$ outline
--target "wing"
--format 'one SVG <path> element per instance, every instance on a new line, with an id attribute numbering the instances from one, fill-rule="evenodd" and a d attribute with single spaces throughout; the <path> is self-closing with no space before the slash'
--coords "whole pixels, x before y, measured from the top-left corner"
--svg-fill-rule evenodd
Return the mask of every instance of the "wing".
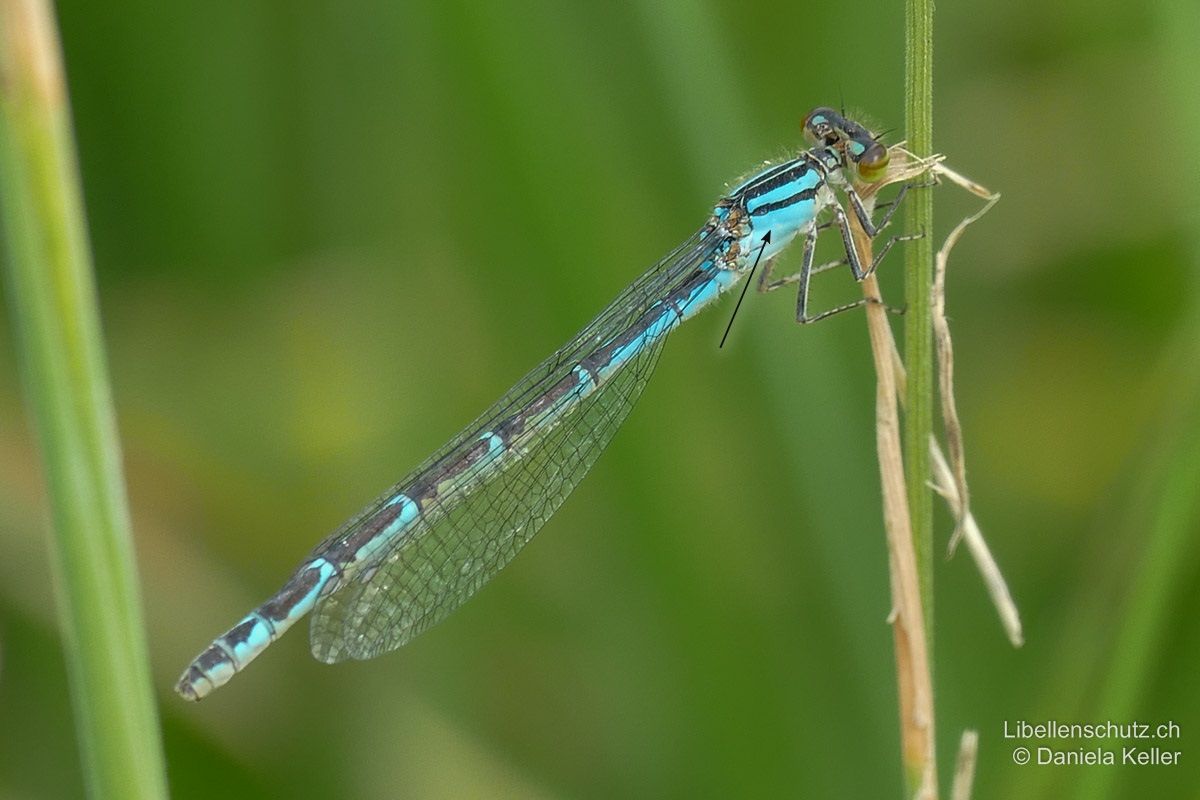
<path id="1" fill-rule="evenodd" d="M 313 552 L 340 567 L 341 576 L 316 604 L 309 637 L 314 656 L 323 662 L 370 658 L 399 647 L 449 615 L 510 561 L 564 501 L 602 452 L 646 385 L 666 337 L 705 282 L 701 269 L 728 240 L 703 229 L 640 277 L 565 346 L 548 358 L 452 441 Z M 399 514 L 398 508 L 419 508 L 419 513 Z"/>

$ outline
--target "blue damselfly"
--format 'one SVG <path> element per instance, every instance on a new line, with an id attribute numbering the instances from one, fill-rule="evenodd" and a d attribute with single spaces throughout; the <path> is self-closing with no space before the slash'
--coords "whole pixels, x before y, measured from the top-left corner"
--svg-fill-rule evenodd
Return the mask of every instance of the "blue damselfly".
<path id="1" fill-rule="evenodd" d="M 885 243 L 871 264 L 862 263 L 852 243 L 847 215 L 834 190 L 842 192 L 868 235 L 875 236 L 892 215 L 905 188 L 876 225 L 851 185 L 881 179 L 888 165 L 888 152 L 863 126 L 828 108 L 817 108 L 806 117 L 803 128 L 811 148 L 784 162 L 766 167 L 726 193 L 700 230 L 634 281 L 569 342 L 534 369 L 465 430 L 316 547 L 280 591 L 217 639 L 186 668 L 175 689 L 185 698 L 199 700 L 224 684 L 302 617 L 311 612 L 310 642 L 314 657 L 326 663 L 373 657 L 401 646 L 454 611 L 516 555 L 584 477 L 644 389 L 668 333 L 707 306 L 764 261 L 757 285 L 763 292 L 797 281 L 797 321 L 810 322 L 862 303 L 853 303 L 808 316 L 809 277 L 823 268 L 813 266 L 817 232 L 832 225 L 840 230 L 847 263 L 858 281 L 869 275 L 897 236 Z M 801 268 L 797 275 L 771 281 L 772 259 L 797 237 L 804 241 Z"/>

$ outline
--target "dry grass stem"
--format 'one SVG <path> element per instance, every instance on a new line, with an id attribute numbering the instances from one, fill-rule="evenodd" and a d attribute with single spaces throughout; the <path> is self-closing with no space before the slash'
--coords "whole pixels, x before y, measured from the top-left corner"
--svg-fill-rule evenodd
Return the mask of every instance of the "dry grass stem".
<path id="1" fill-rule="evenodd" d="M 937 796 L 932 675 L 926 635 L 916 556 L 912 535 L 904 473 L 896 373 L 893 367 L 894 342 L 876 279 L 871 275 L 862 282 L 864 297 L 875 301 L 867 305 L 866 314 L 877 376 L 876 427 L 884 520 L 888 547 L 893 609 L 889 617 L 893 631 L 898 684 L 903 760 L 908 787 L 915 787 L 914 796 L 922 800 L 931 800 Z M 863 263 L 871 263 L 873 252 L 871 240 L 861 228 L 856 217 L 851 214 L 850 219 L 856 249 Z M 869 207 L 881 183 L 862 189 L 860 193 Z M 928 162 L 906 162 L 918 175 L 928 168 Z"/>
<path id="2" fill-rule="evenodd" d="M 893 607 L 889 617 L 894 635 L 900 705 L 903 758 L 910 788 L 915 787 L 914 797 L 923 799 L 937 797 L 935 758 L 933 687 L 916 560 L 905 485 L 899 415 L 905 392 L 906 372 L 888 321 L 876 280 L 873 275 L 862 282 L 863 296 L 870 300 L 866 314 L 877 375 L 876 429 L 885 527 L 887 535 Z M 1023 642 L 1019 616 L 1000 571 L 969 508 L 963 440 L 953 395 L 953 348 L 945 312 L 945 277 L 949 254 L 966 229 L 998 200 L 998 196 L 943 165 L 940 155 L 921 160 L 898 145 L 892 148 L 891 167 L 883 180 L 858 190 L 869 209 L 878 190 L 891 183 L 908 182 L 928 173 L 946 179 L 989 201 L 982 210 L 958 223 L 937 254 L 931 300 L 943 419 L 950 456 L 948 461 L 933 435 L 929 440 L 935 476 L 935 490 L 945 499 L 956 520 L 955 542 L 960 536 L 966 541 L 1011 642 L 1017 647 Z M 968 730 L 962 739 L 953 791 L 954 800 L 969 799 L 977 746 L 977 734 Z M 850 219 L 855 245 L 862 263 L 872 263 L 872 243 L 852 214 Z"/>
<path id="3" fill-rule="evenodd" d="M 965 540 L 1002 622 L 1007 636 L 1014 647 L 1023 646 L 1023 633 L 1019 613 L 1001 573 L 976 521 L 970 511 L 965 462 L 965 450 L 954 396 L 953 373 L 953 350 L 948 321 L 945 315 L 945 278 L 950 253 L 968 227 L 989 211 L 1001 197 L 938 163 L 933 170 L 986 200 L 986 204 L 976 213 L 961 220 L 950 233 L 936 255 L 932 302 L 935 341 L 938 355 L 940 397 L 949 459 L 942 455 L 935 438 L 931 437 L 931 453 L 935 468 L 935 489 L 947 502 L 957 522 L 949 547 L 951 555 L 958 541 Z"/>
<path id="4" fill-rule="evenodd" d="M 919 160 L 898 144 L 891 149 L 894 165 L 885 179 L 868 188 L 873 192 L 888 184 L 911 180 L 925 170 L 941 179 L 945 179 L 987 202 L 981 209 L 955 226 L 936 255 L 932 304 L 939 365 L 940 396 L 950 458 L 946 457 L 936 439 L 931 437 L 930 446 L 935 482 L 933 488 L 946 502 L 957 522 L 950 548 L 950 553 L 960 538 L 966 543 L 1004 628 L 1007 638 L 1015 648 L 1023 645 L 1023 632 L 1019 612 L 979 526 L 963 499 L 968 497 L 963 442 L 953 394 L 953 351 L 945 309 L 945 276 L 950 252 L 967 228 L 991 209 L 1000 196 L 946 166 L 941 156 Z M 893 338 L 890 346 L 897 390 L 903 404 L 906 379 L 905 368 Z"/>
<path id="5" fill-rule="evenodd" d="M 945 280 L 949 254 L 968 226 L 980 218 L 1001 198 L 996 194 L 989 197 L 986 205 L 976 213 L 960 221 L 951 232 L 935 257 L 935 270 L 931 296 L 933 331 L 937 353 L 940 400 L 950 464 L 957 493 L 957 503 L 952 505 L 956 518 L 956 527 L 948 548 L 952 554 L 962 534 L 964 517 L 969 513 L 969 492 L 966 479 L 965 456 L 961 427 L 955 402 L 953 378 L 953 346 L 948 321 L 945 314 Z"/>
<path id="6" fill-rule="evenodd" d="M 1023 646 L 1023 630 L 1018 610 L 1012 598 L 1004 578 L 973 515 L 968 511 L 961 517 L 962 523 L 960 528 L 962 537 L 977 566 L 984 584 L 997 611 L 1010 643 L 1015 647 Z M 936 480 L 934 490 L 942 496 L 955 514 L 959 513 L 958 499 L 953 473 L 936 440 L 931 438 L 930 445 Z"/>
<path id="7" fill-rule="evenodd" d="M 954 777 L 951 792 L 951 800 L 970 800 L 972 791 L 978 750 L 978 731 L 968 729 L 963 732 L 957 757 Z"/>

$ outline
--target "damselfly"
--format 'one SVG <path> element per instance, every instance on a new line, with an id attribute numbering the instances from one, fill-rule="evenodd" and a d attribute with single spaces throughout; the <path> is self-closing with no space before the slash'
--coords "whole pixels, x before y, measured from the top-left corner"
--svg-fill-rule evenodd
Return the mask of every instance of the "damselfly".
<path id="1" fill-rule="evenodd" d="M 745 180 L 719 201 L 700 230 L 634 281 L 569 342 L 533 370 L 465 430 L 315 548 L 280 591 L 218 638 L 187 667 L 175 688 L 183 697 L 197 701 L 225 683 L 302 617 L 311 612 L 310 643 L 314 657 L 326 663 L 371 658 L 401 646 L 454 611 L 516 555 L 584 477 L 645 387 L 667 335 L 740 281 L 762 260 L 760 291 L 798 281 L 797 320 L 806 323 L 859 304 L 853 303 L 810 317 L 807 309 L 809 281 L 818 231 L 831 225 L 840 229 L 848 266 L 858 281 L 871 273 L 896 236 L 887 242 L 871 264 L 862 263 L 851 241 L 848 218 L 834 190 L 841 190 L 867 234 L 874 237 L 896 209 L 900 196 L 876 225 L 853 190 L 853 181 L 871 182 L 884 176 L 889 153 L 863 126 L 830 109 L 818 108 L 806 117 L 803 128 L 810 148 Z M 802 267 L 797 275 L 772 282 L 771 260 L 795 238 L 803 239 Z"/>

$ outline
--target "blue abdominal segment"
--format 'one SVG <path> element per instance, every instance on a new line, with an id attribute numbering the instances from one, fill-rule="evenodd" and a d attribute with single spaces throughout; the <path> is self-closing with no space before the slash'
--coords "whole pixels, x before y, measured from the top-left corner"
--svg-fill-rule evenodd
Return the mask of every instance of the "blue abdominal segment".
<path id="1" fill-rule="evenodd" d="M 245 617 L 225 634 L 214 641 L 187 669 L 177 685 L 176 690 L 187 699 L 199 700 L 229 680 L 296 622 L 310 611 L 336 571 L 331 563 L 322 558 L 316 558 L 300 568 L 284 588 L 267 602 Z"/>

